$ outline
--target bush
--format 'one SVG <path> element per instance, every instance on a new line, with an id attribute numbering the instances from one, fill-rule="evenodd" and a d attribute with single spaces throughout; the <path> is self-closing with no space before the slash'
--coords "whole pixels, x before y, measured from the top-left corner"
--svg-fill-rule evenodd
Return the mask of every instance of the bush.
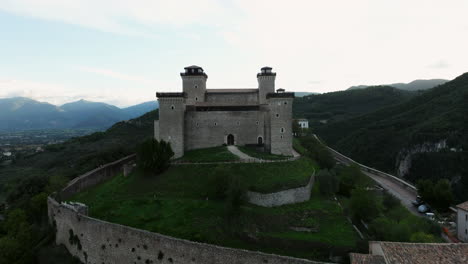
<path id="1" fill-rule="evenodd" d="M 399 200 L 393 195 L 387 192 L 384 192 L 383 197 L 383 205 L 386 211 L 391 210 L 401 204 Z"/>
<path id="2" fill-rule="evenodd" d="M 332 155 L 325 146 L 320 143 L 316 138 L 311 135 L 309 135 L 306 137 L 301 139 L 301 142 L 303 146 L 306 150 L 306 155 L 318 162 L 318 163 L 321 168 L 332 169 L 335 165 L 336 163 Z"/>
<path id="3" fill-rule="evenodd" d="M 356 189 L 351 192 L 350 206 L 351 212 L 354 219 L 361 219 L 367 221 L 373 219 L 379 215 L 379 208 L 377 202 L 375 198 L 370 191 L 362 189 Z"/>
<path id="4" fill-rule="evenodd" d="M 162 140 L 158 141 L 154 139 L 148 139 L 139 145 L 137 153 L 137 164 L 140 169 L 146 173 L 154 175 L 162 172 L 169 167 L 170 163 L 170 159 L 173 157 L 174 153 L 171 148 L 170 144 Z"/>
<path id="5" fill-rule="evenodd" d="M 336 193 L 339 189 L 339 183 L 338 179 L 336 175 L 333 171 L 331 171 L 324 169 L 326 170 L 321 170 L 317 173 L 316 178 L 319 184 L 319 190 L 322 195 L 332 195 Z"/>
<path id="6" fill-rule="evenodd" d="M 351 165 L 353 166 L 347 166 L 340 169 L 339 169 L 338 173 L 339 185 L 339 193 L 345 196 L 349 197 L 351 194 L 352 190 L 356 189 L 358 187 L 363 187 L 367 185 L 366 176 L 361 172 L 360 168 L 355 165 Z"/>

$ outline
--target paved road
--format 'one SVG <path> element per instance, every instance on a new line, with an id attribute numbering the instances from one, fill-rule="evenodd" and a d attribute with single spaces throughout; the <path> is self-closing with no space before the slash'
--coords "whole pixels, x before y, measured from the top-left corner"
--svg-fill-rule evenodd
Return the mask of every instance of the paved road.
<path id="1" fill-rule="evenodd" d="M 415 200 L 417 195 L 414 191 L 407 189 L 385 177 L 377 175 L 364 171 L 362 172 L 370 177 L 390 193 L 400 200 L 403 205 L 408 208 L 409 211 L 418 216 L 423 216 L 422 214 L 418 213 L 417 208 L 413 206 L 411 202 Z"/>
<path id="2" fill-rule="evenodd" d="M 416 207 L 412 206 L 412 201 L 416 200 L 417 193 L 413 190 L 408 189 L 386 177 L 371 173 L 367 171 L 362 170 L 363 173 L 371 178 L 384 188 L 386 190 L 400 200 L 403 205 L 411 212 L 415 215 L 423 217 L 423 215 L 418 212 Z M 336 160 L 340 162 L 345 164 L 349 164 L 349 162 L 341 157 L 331 152 L 335 157 Z"/>

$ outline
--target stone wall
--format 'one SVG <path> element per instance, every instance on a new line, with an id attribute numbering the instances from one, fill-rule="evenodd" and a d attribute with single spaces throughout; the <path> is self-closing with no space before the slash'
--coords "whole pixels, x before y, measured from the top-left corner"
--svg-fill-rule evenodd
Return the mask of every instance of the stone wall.
<path id="1" fill-rule="evenodd" d="M 104 221 L 89 217 L 83 205 L 59 203 L 54 197 L 48 197 L 48 212 L 49 220 L 56 230 L 56 243 L 65 245 L 69 252 L 80 259 L 84 263 L 100 264 L 105 263 L 136 263 L 140 264 L 159 263 L 190 263 L 197 264 L 214 263 L 227 264 L 250 263 L 268 263 L 272 264 L 287 263 L 297 264 L 310 263 L 321 263 L 308 260 L 250 251 L 222 247 L 175 238 Z M 124 165 L 131 161 L 135 156 L 131 156 L 103 166 L 87 173 L 72 181 L 58 196 L 65 198 L 70 197 L 74 194 L 99 183 L 119 173 Z"/>
<path id="2" fill-rule="evenodd" d="M 159 99 L 159 139 L 170 143 L 174 154 L 174 158 L 178 158 L 183 156 L 184 152 L 184 128 L 185 106 L 183 97 L 163 97 Z"/>
<path id="3" fill-rule="evenodd" d="M 273 193 L 267 193 L 267 194 L 256 192 L 248 191 L 247 196 L 250 203 L 261 206 L 268 207 L 272 207 L 303 202 L 310 199 L 311 192 L 315 179 L 315 170 L 307 185 L 302 187 L 290 189 Z"/>
<path id="4" fill-rule="evenodd" d="M 185 121 L 185 150 L 213 147 L 222 145 L 227 143 L 227 136 L 230 134 L 234 135 L 235 145 L 256 144 L 259 136 L 265 139 L 264 133 L 265 129 L 264 118 L 265 113 L 261 111 L 209 111 L 205 112 L 191 111 L 187 111 Z"/>
<path id="5" fill-rule="evenodd" d="M 207 92 L 205 96 L 206 98 L 206 102 L 219 104 L 236 105 L 251 105 L 258 104 L 258 90 L 250 92 L 246 92 L 228 93 L 216 92 L 216 89 L 214 89 L 213 92 Z"/>

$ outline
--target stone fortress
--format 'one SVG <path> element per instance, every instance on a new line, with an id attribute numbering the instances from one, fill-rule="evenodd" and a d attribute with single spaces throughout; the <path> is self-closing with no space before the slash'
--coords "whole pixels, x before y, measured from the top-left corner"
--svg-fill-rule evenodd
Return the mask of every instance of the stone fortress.
<path id="1" fill-rule="evenodd" d="M 159 103 L 159 121 L 155 121 L 155 139 L 170 142 L 176 158 L 183 156 L 184 152 L 189 150 L 219 146 L 224 144 L 229 145 L 254 145 L 261 146 L 265 151 L 275 154 L 292 156 L 292 105 L 294 97 L 294 93 L 284 91 L 284 89 L 278 89 L 275 93 L 275 82 L 276 74 L 271 67 L 265 67 L 257 74 L 258 88 L 250 89 L 206 89 L 207 75 L 201 67 L 196 66 L 185 67 L 185 72 L 181 73 L 183 92 L 169 93 L 156 93 Z"/>

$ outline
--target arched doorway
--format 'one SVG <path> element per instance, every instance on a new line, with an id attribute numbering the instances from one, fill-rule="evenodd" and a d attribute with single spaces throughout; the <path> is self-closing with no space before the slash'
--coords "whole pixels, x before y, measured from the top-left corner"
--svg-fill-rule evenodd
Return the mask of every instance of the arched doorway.
<path id="1" fill-rule="evenodd" d="M 260 135 L 257 140 L 257 145 L 261 146 L 262 144 L 263 146 L 263 139 Z"/>
<path id="2" fill-rule="evenodd" d="M 227 145 L 234 145 L 234 135 L 230 134 L 227 136 Z"/>

